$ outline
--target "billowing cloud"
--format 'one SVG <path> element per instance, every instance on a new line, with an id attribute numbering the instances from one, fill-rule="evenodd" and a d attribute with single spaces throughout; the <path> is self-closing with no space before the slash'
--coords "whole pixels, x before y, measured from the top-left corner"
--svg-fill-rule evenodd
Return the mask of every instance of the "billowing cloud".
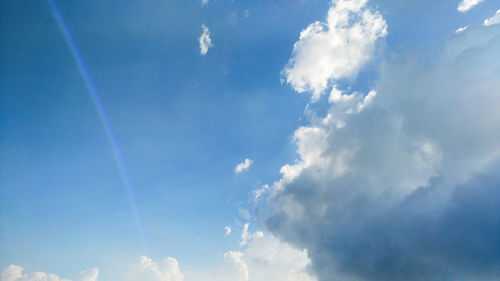
<path id="1" fill-rule="evenodd" d="M 250 167 L 253 163 L 253 160 L 247 158 L 242 162 L 238 164 L 237 165 L 234 169 L 235 174 L 236 173 L 240 173 L 250 168 Z"/>
<path id="2" fill-rule="evenodd" d="M 288 244 L 284 243 L 272 235 L 259 232 L 254 232 L 252 240 L 248 242 L 248 247 L 242 251 L 231 251 L 226 253 L 224 257 L 226 261 L 234 270 L 227 273 L 228 280 L 235 281 L 266 281 L 270 280 L 277 281 L 317 281 L 309 272 L 310 260 L 305 250 L 299 250 Z"/>
<path id="3" fill-rule="evenodd" d="M 8 265 L 2 272 L 1 281 L 71 281 L 67 279 L 63 279 L 58 276 L 54 274 L 50 274 L 42 272 L 26 273 L 28 274 L 23 273 L 23 268 L 19 266 L 15 265 Z M 80 275 L 79 281 L 98 281 L 99 270 L 95 268 L 90 270 L 81 272 Z"/>
<path id="4" fill-rule="evenodd" d="M 488 26 L 489 25 L 499 24 L 500 22 L 500 9 L 496 11 L 495 15 L 489 18 L 484 20 L 484 25 Z"/>
<path id="5" fill-rule="evenodd" d="M 423 64 L 418 58 L 401 55 L 384 63 L 380 71 L 380 78 L 373 91 L 363 94 L 332 87 L 329 99 L 330 105 L 326 114 L 319 117 L 313 113 L 309 125 L 298 128 L 294 135 L 299 157 L 296 162 L 283 166 L 281 179 L 269 188 L 267 227 L 274 235 L 300 249 L 306 249 L 311 260 L 313 269 L 320 281 L 346 280 L 495 280 L 500 274 L 500 251 L 497 244 L 500 233 L 500 200 L 500 97 L 500 25 L 473 26 L 451 37 L 446 46 L 431 64 Z M 313 96 L 327 84 L 318 87 L 298 87 L 297 91 L 311 90 Z M 337 2 L 355 6 L 362 1 Z M 316 68 L 323 68 L 320 60 Z M 318 40 L 318 48 L 324 44 Z"/>
<path id="6" fill-rule="evenodd" d="M 210 37 L 210 32 L 208 28 L 204 25 L 202 25 L 202 33 L 199 38 L 199 42 L 200 52 L 201 55 L 206 55 L 209 49 L 210 48 L 214 46 Z"/>
<path id="7" fill-rule="evenodd" d="M 459 4 L 457 8 L 458 11 L 462 12 L 466 12 L 471 9 L 471 8 L 484 1 L 485 0 L 462 0 Z"/>
<path id="8" fill-rule="evenodd" d="M 294 45 L 293 54 L 283 72 L 287 82 L 298 92 L 312 91 L 313 95 L 313 100 L 317 100 L 332 82 L 344 78 L 349 78 L 355 76 L 360 68 L 372 57 L 376 40 L 387 35 L 387 27 L 384 19 L 378 12 L 370 10 L 366 6 L 367 0 L 332 0 L 332 6 L 328 12 L 326 22 L 314 22 L 301 32 L 299 39 Z"/>
<path id="9" fill-rule="evenodd" d="M 179 267 L 177 260 L 173 258 L 167 258 L 160 262 L 155 262 L 150 258 L 144 256 L 140 256 L 138 263 L 129 271 L 129 281 L 184 281 L 184 276 Z"/>

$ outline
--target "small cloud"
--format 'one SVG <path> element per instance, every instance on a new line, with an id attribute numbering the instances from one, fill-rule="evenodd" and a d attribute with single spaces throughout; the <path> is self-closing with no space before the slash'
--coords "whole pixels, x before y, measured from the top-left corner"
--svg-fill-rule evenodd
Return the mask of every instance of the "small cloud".
<path id="1" fill-rule="evenodd" d="M 247 158 L 242 162 L 237 165 L 234 170 L 237 174 L 242 172 L 248 169 L 249 169 L 253 162 L 253 160 Z"/>
<path id="2" fill-rule="evenodd" d="M 485 0 L 462 0 L 459 5 L 458 4 L 457 10 L 464 13 L 471 9 L 471 8 L 484 1 Z"/>
<path id="3" fill-rule="evenodd" d="M 228 226 L 225 226 L 224 230 L 225 228 L 225 234 L 226 236 L 231 234 L 232 232 L 232 228 Z"/>
<path id="4" fill-rule="evenodd" d="M 209 28 L 204 25 L 202 25 L 202 33 L 199 38 L 200 54 L 202 55 L 206 55 L 209 49 L 210 48 L 214 46 L 210 37 L 210 33 Z"/>
<path id="5" fill-rule="evenodd" d="M 248 244 L 249 242 L 254 241 L 263 237 L 264 235 L 265 234 L 261 231 L 257 231 L 253 232 L 254 233 L 249 232 L 249 223 L 247 223 L 243 225 L 242 233 L 241 234 L 241 238 L 240 243 L 239 241 L 240 246 L 244 246 Z"/>
<path id="6" fill-rule="evenodd" d="M 465 26 L 460 28 L 459 28 L 454 31 L 455 34 L 461 33 L 461 32 L 465 31 L 468 27 L 469 26 Z"/>
<path id="7" fill-rule="evenodd" d="M 495 15 L 489 18 L 484 20 L 483 24 L 487 26 L 491 25 L 498 24 L 500 23 L 500 9 L 498 10 L 497 10 Z"/>
<path id="8" fill-rule="evenodd" d="M 209 2 L 209 0 L 201 0 L 202 7 L 203 6 L 204 6 L 208 4 Z"/>

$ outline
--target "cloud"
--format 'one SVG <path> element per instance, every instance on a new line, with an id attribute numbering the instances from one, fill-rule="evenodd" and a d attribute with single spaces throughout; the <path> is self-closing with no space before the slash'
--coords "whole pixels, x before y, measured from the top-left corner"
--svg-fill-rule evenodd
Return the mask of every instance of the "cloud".
<path id="1" fill-rule="evenodd" d="M 67 279 L 62 279 L 58 276 L 53 274 L 49 274 L 42 272 L 37 272 L 25 274 L 23 272 L 23 268 L 19 266 L 15 265 L 8 265 L 2 272 L 1 281 L 71 281 Z M 79 281 L 98 281 L 99 270 L 95 268 L 88 271 L 84 271 L 80 273 Z"/>
<path id="2" fill-rule="evenodd" d="M 454 31 L 456 34 L 459 33 L 463 32 L 464 31 L 468 28 L 468 26 L 464 26 L 464 27 L 459 28 Z"/>
<path id="3" fill-rule="evenodd" d="M 224 227 L 225 231 L 225 234 L 226 236 L 231 234 L 232 232 L 232 228 L 228 226 L 226 226 Z"/>
<path id="4" fill-rule="evenodd" d="M 234 172 L 238 174 L 250 168 L 250 167 L 253 163 L 253 160 L 247 158 L 242 162 L 237 165 L 234 169 Z"/>
<path id="5" fill-rule="evenodd" d="M 261 234 L 257 236 L 253 240 L 249 242 L 247 248 L 242 251 L 233 251 L 227 252 L 224 256 L 226 261 L 234 270 L 227 273 L 228 280 L 235 281 L 266 281 L 270 280 L 277 281 L 317 281 L 309 272 L 310 260 L 305 250 L 299 250 L 288 244 L 284 243 L 271 234 L 264 235 L 261 231 Z"/>
<path id="6" fill-rule="evenodd" d="M 141 256 L 137 264 L 133 266 L 129 273 L 129 281 L 184 281 L 184 275 L 180 270 L 179 265 L 176 259 L 169 257 L 158 263 L 147 257 Z"/>
<path id="7" fill-rule="evenodd" d="M 495 15 L 487 19 L 485 19 L 483 24 L 487 26 L 491 25 L 498 24 L 500 23 L 500 9 L 496 11 Z"/>
<path id="8" fill-rule="evenodd" d="M 268 214 L 266 226 L 277 237 L 299 249 L 306 249 L 313 269 L 320 281 L 347 280 L 496 280 L 500 273 L 500 251 L 498 247 L 500 202 L 496 199 L 500 194 L 500 78 L 500 25 L 473 26 L 451 37 L 440 53 L 428 55 L 436 58 L 430 63 L 413 55 L 399 55 L 385 62 L 380 69 L 380 77 L 373 91 L 365 94 L 331 87 L 328 110 L 324 115 L 311 114 L 310 124 L 296 129 L 294 137 L 299 157 L 296 162 L 282 166 L 282 178 L 267 189 L 266 206 Z M 298 87 L 297 91 L 309 90 L 315 95 L 316 87 Z M 318 49 L 324 42 L 317 41 Z"/>
<path id="9" fill-rule="evenodd" d="M 202 25 L 202 33 L 199 38 L 200 54 L 202 55 L 206 55 L 209 49 L 210 48 L 214 46 L 210 37 L 210 32 L 208 28 L 204 25 Z"/>
<path id="10" fill-rule="evenodd" d="M 458 11 L 462 12 L 466 12 L 472 8 L 473 7 L 482 2 L 484 1 L 482 0 L 462 0 L 459 4 L 457 8 Z"/>
<path id="11" fill-rule="evenodd" d="M 242 246 L 246 245 L 250 242 L 258 239 L 263 237 L 263 232 L 259 231 L 252 233 L 249 232 L 249 223 L 247 223 L 243 225 L 243 227 L 241 235 L 241 239 L 239 243 L 241 247 Z"/>
<path id="12" fill-rule="evenodd" d="M 326 22 L 314 22 L 301 32 L 299 39 L 294 45 L 293 54 L 283 72 L 287 82 L 298 92 L 312 91 L 313 95 L 313 100 L 317 100 L 326 89 L 329 84 L 343 78 L 350 78 L 355 76 L 360 68 L 372 57 L 377 39 L 387 36 L 387 28 L 385 20 L 378 12 L 370 10 L 366 6 L 367 0 L 332 0 L 332 5 L 328 12 Z"/>
<path id="13" fill-rule="evenodd" d="M 203 6 L 204 6 L 208 4 L 209 2 L 209 0 L 201 0 L 202 7 Z"/>

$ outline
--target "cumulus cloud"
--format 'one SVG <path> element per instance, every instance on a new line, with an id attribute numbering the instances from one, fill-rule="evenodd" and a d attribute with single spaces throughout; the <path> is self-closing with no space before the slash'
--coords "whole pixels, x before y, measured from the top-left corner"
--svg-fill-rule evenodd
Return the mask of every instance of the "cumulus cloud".
<path id="1" fill-rule="evenodd" d="M 201 55 L 206 55 L 209 49 L 210 48 L 214 46 L 210 37 L 210 32 L 208 28 L 204 25 L 202 25 L 202 33 L 199 38 L 199 42 L 200 52 Z"/>
<path id="2" fill-rule="evenodd" d="M 462 0 L 459 4 L 457 8 L 458 11 L 462 12 L 466 12 L 471 9 L 471 8 L 484 1 L 485 0 Z"/>
<path id="3" fill-rule="evenodd" d="M 242 162 L 237 165 L 234 169 L 235 174 L 236 173 L 240 173 L 250 168 L 250 167 L 253 163 L 253 160 L 247 158 Z"/>
<path id="4" fill-rule="evenodd" d="M 496 11 L 495 15 L 489 18 L 484 20 L 484 25 L 488 26 L 489 25 L 499 24 L 500 22 L 500 9 Z"/>
<path id="5" fill-rule="evenodd" d="M 355 76 L 360 68 L 372 57 L 376 41 L 387 34 L 386 22 L 378 12 L 370 10 L 366 6 L 367 0 L 332 0 L 332 5 L 328 12 L 326 22 L 314 22 L 301 32 L 299 39 L 294 45 L 293 54 L 283 72 L 287 82 L 298 92 L 312 91 L 313 95 L 313 100 L 317 100 L 327 88 L 329 84 L 343 78 L 349 78 Z"/>
<path id="6" fill-rule="evenodd" d="M 228 273 L 228 280 L 235 281 L 266 281 L 270 280 L 277 281 L 316 281 L 315 277 L 309 272 L 310 260 L 305 250 L 299 250 L 288 244 L 281 241 L 273 235 L 262 233 L 250 241 L 247 248 L 242 251 L 233 251 L 227 252 L 224 256 L 226 261 L 234 270 Z"/>
<path id="7" fill-rule="evenodd" d="M 167 258 L 160 262 L 155 262 L 150 258 L 144 256 L 140 256 L 138 263 L 129 271 L 129 281 L 184 281 L 184 276 L 179 267 L 177 260 L 173 258 Z"/>
<path id="8" fill-rule="evenodd" d="M 50 274 L 42 272 L 27 273 L 23 273 L 23 268 L 19 266 L 15 265 L 8 265 L 2 272 L 1 281 L 71 281 L 67 279 L 63 279 L 58 276 L 54 274 Z M 80 275 L 79 281 L 98 281 L 99 270 L 95 268 L 90 270 L 81 272 Z"/>
<path id="9" fill-rule="evenodd" d="M 421 60 L 412 56 L 401 55 L 384 63 L 374 91 L 365 94 L 332 87 L 329 99 L 330 105 L 325 115 L 311 117 L 310 124 L 297 129 L 294 136 L 299 158 L 295 163 L 285 165 L 281 170 L 282 178 L 269 188 L 267 226 L 274 235 L 300 249 L 307 249 L 314 271 L 320 281 L 343 280 L 493 280 L 500 275 L 500 252 L 498 248 L 500 202 L 496 199 L 500 194 L 500 79 L 500 25 L 473 26 L 453 36 L 431 65 L 422 65 Z M 296 87 L 297 91 L 309 90 L 316 96 L 317 87 Z M 354 8 L 364 1 L 345 1 Z M 321 70 L 321 60 L 316 67 Z"/>

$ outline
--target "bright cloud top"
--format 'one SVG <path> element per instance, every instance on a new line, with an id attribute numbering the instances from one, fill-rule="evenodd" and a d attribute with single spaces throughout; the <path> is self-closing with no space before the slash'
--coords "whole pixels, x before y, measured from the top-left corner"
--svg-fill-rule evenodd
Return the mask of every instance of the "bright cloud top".
<path id="1" fill-rule="evenodd" d="M 237 174 L 242 172 L 248 170 L 253 163 L 253 160 L 247 158 L 242 162 L 237 165 L 234 169 L 234 172 L 237 173 Z"/>
<path id="2" fill-rule="evenodd" d="M 201 55 L 206 55 L 209 49 L 210 48 L 214 46 L 210 37 L 210 32 L 208 28 L 204 25 L 202 25 L 202 33 L 199 38 L 199 42 L 200 52 Z"/>
<path id="3" fill-rule="evenodd" d="M 313 95 L 313 100 L 317 100 L 327 88 L 329 84 L 339 79 L 352 77 L 356 75 L 358 71 L 372 56 L 377 39 L 387 36 L 387 26 L 385 21 L 379 13 L 371 10 L 366 7 L 367 0 L 332 0 L 332 6 L 328 12 L 326 22 L 314 22 L 301 32 L 299 39 L 294 45 L 293 54 L 283 72 L 287 82 L 298 92 L 311 91 Z"/>
<path id="4" fill-rule="evenodd" d="M 383 64 L 374 91 L 365 94 L 339 89 L 334 85 L 329 98 L 330 105 L 325 115 L 311 114 L 310 124 L 297 129 L 294 134 L 299 160 L 281 167 L 282 179 L 263 191 L 271 194 L 268 207 L 270 214 L 266 224 L 273 234 L 299 248 L 306 248 L 312 263 L 312 267 L 320 281 L 337 280 L 492 280 L 500 274 L 498 263 L 500 252 L 494 250 L 498 242 L 500 202 L 496 199 L 500 195 L 498 170 L 500 166 L 500 117 L 498 110 L 500 103 L 500 52 L 500 25 L 484 26 L 470 26 L 451 38 L 432 64 L 424 64 L 414 57 L 402 55 Z M 312 60 L 306 81 L 327 81 L 323 73 L 314 73 L 311 69 L 322 69 L 324 60 Z M 326 83 L 293 83 L 301 80 L 290 79 L 298 92 L 309 89 L 316 93 L 326 87 Z M 361 14 L 367 13 L 359 8 L 363 1 L 339 1 L 330 13 L 342 4 Z M 322 40 L 308 42 L 308 49 L 322 50 L 325 44 Z M 343 48 L 360 50 L 358 40 L 345 41 Z M 355 23 L 343 29 L 346 34 L 359 32 Z M 355 75 L 357 71 L 346 65 L 345 71 Z"/>
<path id="5" fill-rule="evenodd" d="M 173 258 L 167 258 L 162 261 L 158 263 L 147 257 L 141 256 L 138 263 L 130 270 L 129 275 L 129 281 L 184 281 L 184 276 L 179 267 L 177 260 Z"/>
<path id="6" fill-rule="evenodd" d="M 462 0 L 459 4 L 457 8 L 458 11 L 462 12 L 466 12 L 471 9 L 471 8 L 484 1 L 485 0 Z"/>
<path id="7" fill-rule="evenodd" d="M 491 25 L 498 24 L 500 23 L 500 9 L 496 11 L 495 15 L 490 18 L 486 19 L 483 24 L 487 26 Z"/>
<path id="8" fill-rule="evenodd" d="M 1 281 L 72 281 L 67 279 L 63 279 L 58 276 L 54 274 L 50 274 L 42 272 L 27 273 L 23 273 L 23 268 L 19 266 L 15 265 L 10 265 L 2 271 Z M 95 268 L 90 270 L 81 272 L 78 281 L 98 281 L 99 270 Z"/>

